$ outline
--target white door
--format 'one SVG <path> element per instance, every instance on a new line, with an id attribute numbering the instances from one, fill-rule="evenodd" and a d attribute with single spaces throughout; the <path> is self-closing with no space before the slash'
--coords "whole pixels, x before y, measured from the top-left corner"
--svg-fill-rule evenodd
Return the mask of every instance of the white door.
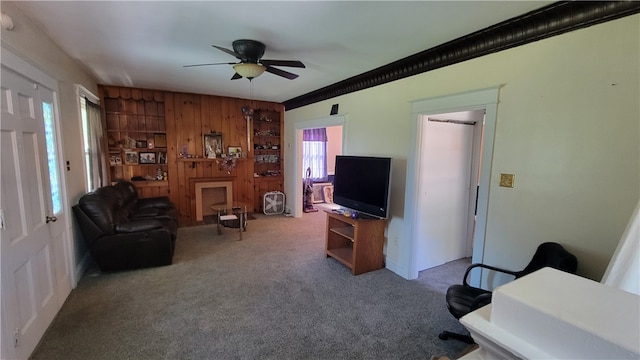
<path id="1" fill-rule="evenodd" d="M 1 167 L 0 184 L 0 210 L 2 214 L 2 226 L 0 242 L 2 271 L 2 305 L 3 325 L 2 358 L 27 359 L 51 322 L 71 289 L 66 233 L 64 227 L 66 211 L 62 205 L 60 179 L 56 165 L 56 144 L 47 144 L 45 133 L 45 120 L 51 121 L 47 131 L 55 133 L 55 105 L 53 92 L 14 72 L 3 66 L 1 71 L 2 85 L 0 100 L 1 113 L 0 134 Z M 53 163 L 53 169 L 49 169 L 48 163 Z"/>
<path id="2" fill-rule="evenodd" d="M 471 236 L 468 226 L 471 190 L 471 175 L 474 126 L 468 124 L 427 121 L 424 116 L 423 127 L 419 187 L 417 222 L 417 267 L 418 271 L 440 265 L 446 262 L 466 257 Z"/>

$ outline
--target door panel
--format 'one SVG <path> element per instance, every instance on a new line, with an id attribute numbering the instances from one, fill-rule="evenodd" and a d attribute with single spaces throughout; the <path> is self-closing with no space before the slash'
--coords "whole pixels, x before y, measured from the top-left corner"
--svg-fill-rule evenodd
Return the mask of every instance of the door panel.
<path id="1" fill-rule="evenodd" d="M 446 262 L 465 257 L 467 248 L 468 232 L 467 228 L 469 204 L 473 135 L 473 126 L 450 123 L 433 122 L 424 120 L 423 135 L 421 173 L 419 187 L 419 203 L 417 233 L 420 239 L 417 249 L 417 261 L 418 271 L 440 265 Z"/>
<path id="2" fill-rule="evenodd" d="M 46 218 L 51 209 L 46 154 L 46 143 L 39 89 L 31 80 L 2 67 L 2 95 L 1 99 L 2 119 L 0 127 L 2 135 L 1 151 L 2 171 L 0 176 L 1 192 L 0 205 L 5 217 L 5 228 L 0 239 L 0 247 L 2 255 L 2 296 L 3 324 L 5 333 L 12 334 L 17 345 L 7 350 L 3 345 L 2 358 L 27 359 L 62 305 L 59 299 L 54 266 L 56 263 L 52 249 L 54 244 Z"/>

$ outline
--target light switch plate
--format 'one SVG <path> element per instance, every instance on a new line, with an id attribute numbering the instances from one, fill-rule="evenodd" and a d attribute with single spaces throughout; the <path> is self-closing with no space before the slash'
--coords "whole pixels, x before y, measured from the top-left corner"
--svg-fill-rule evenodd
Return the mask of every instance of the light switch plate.
<path id="1" fill-rule="evenodd" d="M 506 174 L 502 173 L 500 177 L 500 181 L 499 185 L 502 187 L 506 187 L 513 188 L 514 186 L 514 181 L 515 175 L 513 174 Z"/>

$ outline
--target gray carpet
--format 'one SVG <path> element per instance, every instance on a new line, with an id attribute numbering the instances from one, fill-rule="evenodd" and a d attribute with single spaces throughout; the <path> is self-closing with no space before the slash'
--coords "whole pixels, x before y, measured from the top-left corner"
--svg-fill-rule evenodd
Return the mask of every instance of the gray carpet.
<path id="1" fill-rule="evenodd" d="M 419 280 L 407 281 L 385 269 L 355 276 L 343 265 L 324 255 L 325 213 L 304 214 L 302 219 L 257 214 L 240 242 L 236 229 L 226 229 L 218 237 L 212 224 L 179 229 L 174 265 L 170 266 L 109 274 L 91 273 L 84 277 L 73 291 L 32 356 L 33 360 L 74 359 L 408 359 L 429 359 L 433 356 L 456 357 L 467 345 L 454 340 L 440 341 L 436 335 L 443 329 L 464 331 L 463 327 L 447 312 L 441 283 L 446 276 L 460 282 L 461 274 L 436 275 L 436 286 L 430 286 L 424 271 Z"/>

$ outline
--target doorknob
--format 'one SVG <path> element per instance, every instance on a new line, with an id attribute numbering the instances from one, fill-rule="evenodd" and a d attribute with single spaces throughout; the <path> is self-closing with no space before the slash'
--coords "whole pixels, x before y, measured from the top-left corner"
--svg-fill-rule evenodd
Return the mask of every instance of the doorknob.
<path id="1" fill-rule="evenodd" d="M 53 216 L 46 216 L 46 223 L 52 222 L 56 222 L 57 221 L 57 217 Z"/>

